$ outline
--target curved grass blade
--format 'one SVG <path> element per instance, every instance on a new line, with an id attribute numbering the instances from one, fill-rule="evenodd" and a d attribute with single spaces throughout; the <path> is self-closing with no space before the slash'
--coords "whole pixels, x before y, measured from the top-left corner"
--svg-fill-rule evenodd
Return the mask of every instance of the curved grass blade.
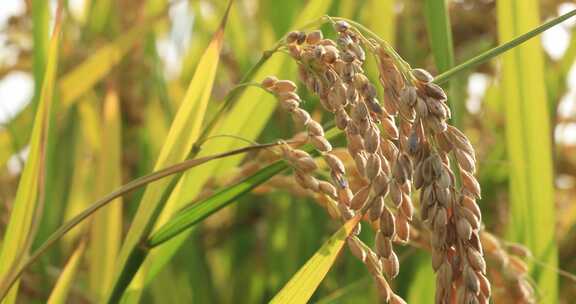
<path id="1" fill-rule="evenodd" d="M 224 31 L 232 2 L 230 1 L 219 27 L 199 62 L 184 99 L 175 117 L 163 147 L 156 163 L 156 168 L 164 167 L 168 164 L 178 162 L 186 158 L 194 143 L 198 140 L 202 124 L 214 81 L 223 43 Z M 153 226 L 164 204 L 160 204 L 160 199 L 170 179 L 147 187 L 125 241 L 120 252 L 118 268 L 123 269 L 127 262 L 130 254 L 140 241 L 145 238 Z M 119 274 L 112 284 L 116 285 L 121 274 Z M 140 295 L 135 294 L 136 301 Z"/>
<path id="2" fill-rule="evenodd" d="M 86 246 L 83 240 L 74 251 L 72 255 L 66 264 L 62 272 L 59 276 L 57 282 L 48 299 L 47 304 L 54 304 L 67 303 L 68 294 L 70 289 L 73 284 L 75 276 L 80 264 L 81 258 L 84 254 Z"/>
<path id="3" fill-rule="evenodd" d="M 92 215 L 115 199 L 134 190 L 165 177 L 179 173 L 189 169 L 206 163 L 213 160 L 234 155 L 271 147 L 278 145 L 277 142 L 272 144 L 266 144 L 250 146 L 227 152 L 205 157 L 194 159 L 190 159 L 133 180 L 95 202 L 86 209 L 68 221 L 49 236 L 45 242 L 27 258 L 24 262 L 20 263 L 16 269 L 8 274 L 3 276 L 0 286 L 0 300 L 3 299 L 8 291 L 22 274 L 24 270 L 38 260 L 38 258 L 61 239 L 66 234 Z"/>
<path id="4" fill-rule="evenodd" d="M 506 136 L 508 155 L 510 166 L 510 222 L 507 228 L 509 238 L 528 246 L 536 259 L 543 262 L 553 268 L 557 268 L 558 250 L 555 235 L 556 222 L 552 157 L 551 152 L 553 145 L 551 134 L 544 74 L 544 58 L 540 41 L 534 39 L 504 55 L 502 62 L 502 91 L 501 99 L 504 100 L 506 116 Z M 529 28 L 539 22 L 539 1 L 531 0 L 514 0 L 497 2 L 498 17 L 500 21 L 498 25 L 499 39 L 506 40 Z M 558 303 L 558 273 L 548 268 L 532 268 L 532 274 L 544 303 Z"/>
<path id="5" fill-rule="evenodd" d="M 290 280 L 270 302 L 274 304 L 302 304 L 307 303 L 326 275 L 331 268 L 344 245 L 346 239 L 351 233 L 362 217 L 358 215 L 351 219 L 343 226 L 328 240 L 322 246 Z"/>
<path id="6" fill-rule="evenodd" d="M 29 246 L 34 237 L 32 233 L 37 210 L 43 202 L 45 169 L 45 158 L 48 139 L 48 129 L 50 125 L 50 114 L 53 100 L 54 84 L 58 61 L 58 52 L 61 22 L 59 13 L 58 13 L 48 52 L 47 63 L 38 106 L 30 142 L 30 152 L 20 179 L 15 199 L 2 245 L 0 256 L 0 276 L 6 276 L 8 272 L 18 264 L 19 258 L 27 254 Z M 16 299 L 18 283 L 11 290 L 5 303 L 15 303 Z"/>
<path id="7" fill-rule="evenodd" d="M 264 128 L 276 107 L 276 100 L 267 93 L 258 88 L 249 88 L 238 95 L 230 105 L 229 110 L 220 120 L 220 125 L 216 126 L 209 135 L 227 134 L 241 136 L 249 140 L 255 140 Z M 201 170 L 193 170 L 186 173 L 170 199 L 159 218 L 154 231 L 158 231 L 162 224 L 167 223 L 177 211 L 190 202 L 200 193 L 204 184 L 211 176 L 224 174 L 239 164 L 242 159 L 241 157 L 234 157 L 228 160 L 211 163 Z M 270 57 L 273 52 L 266 52 L 263 56 L 263 60 L 259 61 L 257 68 L 253 68 L 249 73 L 250 78 L 243 81 L 259 81 L 269 75 L 276 75 L 282 77 L 289 74 L 290 70 L 286 56 L 280 55 Z M 144 284 L 148 284 L 163 267 L 183 243 L 188 235 L 184 233 L 154 250 L 150 259 L 145 263 L 150 265 Z M 300 28 L 307 22 L 325 14 L 331 6 L 332 0 L 323 0 L 319 1 L 311 1 L 304 7 L 291 28 Z M 209 141 L 203 146 L 200 155 L 209 155 L 220 151 L 238 148 L 242 143 L 236 141 Z"/>

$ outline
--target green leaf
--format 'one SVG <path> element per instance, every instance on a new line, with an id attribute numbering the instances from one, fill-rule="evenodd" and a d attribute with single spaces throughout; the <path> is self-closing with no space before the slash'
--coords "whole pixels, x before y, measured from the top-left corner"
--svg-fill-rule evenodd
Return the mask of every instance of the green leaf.
<path id="1" fill-rule="evenodd" d="M 151 247 L 156 247 L 178 235 L 197 223 L 201 221 L 217 211 L 234 202 L 237 198 L 253 189 L 288 167 L 285 162 L 279 161 L 260 170 L 253 175 L 233 186 L 226 188 L 202 201 L 193 204 L 189 207 L 179 212 L 177 216 L 172 219 L 155 232 L 152 235 L 147 243 Z"/>
<path id="2" fill-rule="evenodd" d="M 326 275 L 331 268 L 344 245 L 347 237 L 351 234 L 355 226 L 357 225 L 361 218 L 359 215 L 350 220 L 343 226 L 329 239 L 321 247 L 290 280 L 270 302 L 274 304 L 302 304 L 307 303 Z"/>
<path id="3" fill-rule="evenodd" d="M 99 34 L 103 32 L 106 28 L 109 23 L 112 13 L 116 10 L 112 7 L 113 1 L 109 0 L 99 0 L 97 1 L 91 1 L 88 15 L 88 20 L 87 24 L 89 29 L 91 33 Z"/>
<path id="4" fill-rule="evenodd" d="M 426 17 L 426 21 L 429 39 L 435 62 L 439 72 L 446 71 L 454 65 L 454 58 L 452 38 L 449 16 L 445 0 L 426 0 L 424 3 L 424 12 Z"/>
<path id="5" fill-rule="evenodd" d="M 265 182 L 278 173 L 288 168 L 288 164 L 283 161 L 279 161 L 260 170 L 243 180 L 216 193 L 201 201 L 190 203 L 187 207 L 182 209 L 171 219 L 154 231 L 146 243 L 151 247 L 156 247 L 181 234 L 191 227 L 232 202 L 239 197 Z M 332 140 L 343 133 L 338 128 L 332 128 L 325 133 L 327 139 Z M 313 147 L 307 144 L 303 149 L 313 154 Z"/>
<path id="6" fill-rule="evenodd" d="M 506 137 L 510 170 L 510 220 L 508 228 L 508 236 L 513 240 L 528 245 L 536 259 L 550 266 L 542 269 L 533 269 L 534 278 L 545 302 L 554 303 L 558 301 L 557 273 L 550 269 L 557 268 L 557 245 L 555 237 L 555 212 L 553 172 L 551 151 L 553 143 L 551 137 L 547 98 L 544 77 L 544 60 L 540 41 L 532 40 L 523 45 L 513 49 L 503 56 L 502 64 L 501 97 L 505 104 L 506 118 Z M 507 40 L 531 28 L 540 21 L 539 2 L 534 0 L 515 0 L 513 1 L 499 1 L 497 6 L 499 19 L 498 30 L 500 40 Z"/>
<path id="7" fill-rule="evenodd" d="M 436 280 L 436 276 L 432 268 L 432 262 L 430 256 L 422 254 L 417 256 L 415 260 L 416 262 L 416 270 L 410 277 L 410 283 L 408 287 L 408 298 L 407 296 L 408 303 L 418 303 L 423 304 L 430 303 L 434 303 L 434 296 L 436 289 L 435 284 Z"/>
<path id="8" fill-rule="evenodd" d="M 424 8 L 429 40 L 434 57 L 437 70 L 440 73 L 448 70 L 454 66 L 454 54 L 452 36 L 449 13 L 445 0 L 426 0 Z M 452 114 L 451 122 L 455 127 L 460 127 L 461 123 L 466 95 L 465 80 L 461 77 L 455 77 L 450 81 L 449 96 L 448 100 Z"/>
<path id="9" fill-rule="evenodd" d="M 74 251 L 72 255 L 66 264 L 62 272 L 59 276 L 57 282 L 50 295 L 47 302 L 49 304 L 54 304 L 67 303 L 68 294 L 71 288 L 74 283 L 74 279 L 78 270 L 80 264 L 81 258 L 84 254 L 86 246 L 83 240 Z"/>
<path id="10" fill-rule="evenodd" d="M 42 0 L 33 0 L 32 9 L 33 43 L 33 68 L 35 83 L 39 85 L 35 85 L 35 96 L 39 96 L 42 82 L 43 83 L 44 72 L 46 64 L 47 54 L 49 46 L 49 18 L 50 20 L 49 2 Z"/>
<path id="11" fill-rule="evenodd" d="M 60 30 L 61 23 L 58 18 L 51 39 L 49 49 L 47 54 L 48 58 L 37 111 L 30 141 L 30 152 L 20 179 L 16 195 L 6 231 L 2 244 L 2 249 L 0 255 L 0 277 L 4 277 L 20 262 L 20 258 L 28 253 L 29 246 L 34 238 L 32 233 L 35 222 L 36 213 L 43 202 L 44 196 L 45 156 L 46 152 L 48 129 L 50 125 L 50 113 L 53 99 L 54 85 L 58 62 L 58 53 Z M 5 303 L 14 303 L 17 296 L 17 283 L 11 290 Z"/>
<path id="12" fill-rule="evenodd" d="M 266 148 L 270 148 L 278 145 L 278 143 L 255 145 L 244 147 L 239 149 L 205 157 L 190 159 L 174 165 L 170 166 L 133 180 L 96 201 L 87 208 L 62 225 L 54 232 L 32 253 L 13 271 L 9 275 L 2 278 L 0 288 L 0 299 L 3 297 L 28 267 L 38 260 L 43 254 L 73 229 L 77 227 L 81 224 L 98 210 L 104 207 L 117 198 L 151 183 L 175 174 L 179 175 L 184 171 L 189 169 L 209 162 L 221 158 Z M 163 195 L 172 191 L 172 186 L 176 183 L 171 183 Z M 160 199 L 165 200 L 165 196 Z"/>

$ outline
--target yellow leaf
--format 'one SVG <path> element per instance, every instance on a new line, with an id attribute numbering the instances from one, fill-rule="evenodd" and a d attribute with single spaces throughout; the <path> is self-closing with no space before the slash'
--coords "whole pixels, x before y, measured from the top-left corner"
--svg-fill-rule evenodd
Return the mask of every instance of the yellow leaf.
<path id="1" fill-rule="evenodd" d="M 62 111 L 66 111 L 81 95 L 85 93 L 109 73 L 109 72 L 127 53 L 152 27 L 165 18 L 156 18 L 135 26 L 130 30 L 111 43 L 103 46 L 83 62 L 65 75 L 58 81 Z"/>
<path id="2" fill-rule="evenodd" d="M 67 303 L 67 299 L 69 291 L 73 283 L 83 255 L 85 250 L 85 243 L 86 242 L 82 241 L 70 258 L 66 264 L 65 268 L 59 276 L 56 284 L 54 288 L 51 293 L 47 302 L 49 304 L 54 304 Z"/>
<path id="3" fill-rule="evenodd" d="M 120 247 L 122 227 L 122 198 L 118 198 L 94 214 L 91 224 L 88 256 L 90 271 L 90 290 L 96 302 L 101 302 L 106 294 L 106 288 L 111 285 L 115 268 L 116 258 Z M 102 136 L 101 150 L 98 158 L 96 196 L 99 197 L 114 190 L 121 185 L 121 121 L 118 96 L 115 91 L 110 90 L 105 98 L 103 110 L 103 117 L 101 126 Z"/>
<path id="4" fill-rule="evenodd" d="M 69 191 L 64 212 L 64 222 L 68 221 L 85 209 L 94 198 L 94 186 L 96 179 L 93 173 L 96 168 L 93 158 L 97 153 L 101 135 L 98 119 L 99 114 L 96 108 L 96 104 L 97 100 L 94 94 L 88 94 L 78 105 L 78 120 L 80 124 L 77 131 L 74 135 L 74 141 L 73 170 Z M 66 234 L 62 240 L 62 249 L 67 253 L 77 241 L 81 234 L 85 233 L 85 229 L 90 223 L 86 223 L 77 226 Z"/>
<path id="5" fill-rule="evenodd" d="M 331 268 L 344 245 L 347 237 L 350 235 L 354 228 L 360 220 L 360 216 L 356 216 L 350 220 L 343 226 L 327 241 L 323 245 L 290 280 L 271 301 L 272 304 L 292 304 L 307 303 L 326 275 Z"/>
<path id="6" fill-rule="evenodd" d="M 34 122 L 30 144 L 30 151 L 21 177 L 3 242 L 0 257 L 0 277 L 6 278 L 11 268 L 20 262 L 19 258 L 26 255 L 31 242 L 35 236 L 31 233 L 34 229 L 34 218 L 38 209 L 38 202 L 44 198 L 38 193 L 43 193 L 46 148 L 47 144 L 48 128 L 50 124 L 50 114 L 52 103 L 56 71 L 58 59 L 58 52 L 60 29 L 61 23 L 57 21 L 50 43 L 46 68 L 37 111 Z M 15 303 L 17 294 L 18 284 L 16 283 L 3 303 Z"/>

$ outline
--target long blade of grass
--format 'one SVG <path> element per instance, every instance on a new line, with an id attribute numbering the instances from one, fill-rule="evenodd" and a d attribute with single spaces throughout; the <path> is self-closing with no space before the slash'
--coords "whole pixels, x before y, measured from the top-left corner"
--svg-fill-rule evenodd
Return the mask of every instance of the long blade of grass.
<path id="1" fill-rule="evenodd" d="M 352 232 L 354 228 L 358 223 L 361 217 L 357 216 L 351 219 L 330 238 L 323 245 L 290 280 L 270 302 L 274 304 L 302 304 L 307 303 L 326 275 L 331 268 L 344 245 L 346 239 Z"/>
<path id="2" fill-rule="evenodd" d="M 199 62 L 184 99 L 177 113 L 159 157 L 156 163 L 156 168 L 160 168 L 172 163 L 182 161 L 187 156 L 193 145 L 198 139 L 214 81 L 219 60 L 220 52 L 222 47 L 225 27 L 232 1 L 230 1 L 219 27 Z M 158 211 L 165 207 L 159 205 L 159 200 L 170 179 L 147 187 L 125 241 L 120 252 L 118 268 L 123 269 L 127 262 L 131 252 L 143 238 L 145 238 L 155 223 Z M 120 273 L 114 281 L 116 283 L 120 277 Z"/>
<path id="3" fill-rule="evenodd" d="M 46 63 L 47 54 L 49 46 L 49 18 L 50 20 L 49 2 L 42 0 L 32 0 L 32 15 L 33 37 L 33 70 L 35 83 L 39 85 L 35 85 L 35 96 L 39 96 L 41 87 L 43 80 Z"/>
<path id="4" fill-rule="evenodd" d="M 58 60 L 58 52 L 61 22 L 58 14 L 50 43 L 44 78 L 30 143 L 30 152 L 20 179 L 9 221 L 3 241 L 0 256 L 0 276 L 4 276 L 19 262 L 19 258 L 27 254 L 29 246 L 34 237 L 31 233 L 35 223 L 33 222 L 38 208 L 43 202 L 45 167 L 45 159 L 48 130 L 50 123 L 50 113 L 52 104 L 55 78 Z M 5 303 L 14 303 L 17 296 L 17 283 L 11 290 Z"/>
<path id="5" fill-rule="evenodd" d="M 435 83 L 443 83 L 455 75 L 465 70 L 469 69 L 485 62 L 525 42 L 547 30 L 559 24 L 576 15 L 576 9 L 557 17 L 539 26 L 521 34 L 518 32 L 511 36 L 505 37 L 509 40 L 499 46 L 486 51 L 447 71 L 439 75 L 435 79 Z"/>
<path id="6" fill-rule="evenodd" d="M 221 124 L 212 130 L 209 135 L 227 134 L 241 136 L 249 140 L 255 140 L 263 129 L 270 118 L 276 106 L 275 98 L 258 88 L 248 88 L 230 105 L 230 109 L 224 117 L 220 119 Z M 185 174 L 160 216 L 154 231 L 158 231 L 162 224 L 167 223 L 178 210 L 191 201 L 200 193 L 204 184 L 211 176 L 225 174 L 240 163 L 242 157 L 235 157 L 230 159 L 209 164 L 201 170 L 193 170 Z M 185 233 L 175 238 L 153 251 L 148 263 L 150 269 L 146 276 L 145 285 L 149 282 L 174 254 L 186 239 L 189 234 Z M 287 65 L 288 59 L 282 54 L 268 58 L 272 53 L 264 53 L 264 60 L 260 61 L 257 69 L 253 69 L 249 72 L 250 78 L 244 81 L 259 81 L 269 75 L 276 75 L 280 77 L 287 74 Z M 301 28 L 307 22 L 321 16 L 327 12 L 332 2 L 331 0 L 310 1 L 307 6 L 303 8 L 292 28 Z M 237 141 L 212 141 L 206 143 L 202 149 L 201 155 L 209 155 L 223 150 L 234 149 L 242 144 Z"/>
<path id="7" fill-rule="evenodd" d="M 181 233 L 229 204 L 242 195 L 250 191 L 280 172 L 287 169 L 287 165 L 283 161 L 279 161 L 260 170 L 255 174 L 235 185 L 231 187 L 226 188 L 202 201 L 194 204 L 178 213 L 178 215 L 152 234 L 147 244 L 151 247 L 157 247 Z"/>
<path id="8" fill-rule="evenodd" d="M 70 289 L 74 283 L 74 279 L 78 270 L 80 264 L 81 258 L 84 254 L 86 246 L 83 240 L 74 251 L 72 255 L 69 259 L 61 274 L 59 276 L 57 282 L 50 295 L 47 302 L 49 304 L 54 304 L 67 303 L 67 300 Z"/>
<path id="9" fill-rule="evenodd" d="M 454 65 L 454 56 L 450 21 L 445 0 L 426 0 L 424 3 L 424 11 L 426 18 L 426 22 L 430 44 L 437 68 L 441 72 L 446 71 Z"/>
<path id="10" fill-rule="evenodd" d="M 95 213 L 91 223 L 89 247 L 88 251 L 90 272 L 89 283 L 92 296 L 99 302 L 106 294 L 106 289 L 111 283 L 115 269 L 116 258 L 119 250 L 122 233 L 122 198 L 117 198 L 108 205 Z M 105 99 L 103 109 L 103 116 L 101 126 L 102 132 L 100 148 L 97 171 L 97 192 L 99 196 L 111 191 L 121 184 L 121 121 L 118 96 L 114 90 L 110 90 Z"/>
<path id="11" fill-rule="evenodd" d="M 507 228 L 509 237 L 514 240 L 527 245 L 532 251 L 536 259 L 542 261 L 553 268 L 557 267 L 557 248 L 555 236 L 555 210 L 552 159 L 551 153 L 552 145 L 547 99 L 544 77 L 544 61 L 540 41 L 533 40 L 515 49 L 503 56 L 502 97 L 505 105 L 506 117 L 506 135 L 508 154 L 510 165 L 510 192 L 511 196 L 510 213 L 510 224 Z M 512 1 L 499 1 L 497 8 L 500 21 L 498 25 L 499 39 L 506 40 L 530 28 L 540 21 L 539 2 L 534 0 L 514 0 Z M 558 302 L 557 275 L 553 270 L 534 268 L 533 275 L 544 302 L 554 303 Z"/>

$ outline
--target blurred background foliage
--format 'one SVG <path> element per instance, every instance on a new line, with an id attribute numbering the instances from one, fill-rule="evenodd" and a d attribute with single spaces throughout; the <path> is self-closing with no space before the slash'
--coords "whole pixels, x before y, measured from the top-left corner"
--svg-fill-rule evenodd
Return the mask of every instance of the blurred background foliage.
<path id="1" fill-rule="evenodd" d="M 46 149 L 45 203 L 32 247 L 40 243 L 62 223 L 120 185 L 152 171 L 198 63 L 226 9 L 226 0 L 131 1 L 127 0 L 67 0 L 65 8 L 50 132 Z M 573 68 L 576 49 L 573 19 L 553 29 L 527 45 L 451 79 L 449 93 L 456 121 L 476 146 L 480 181 L 484 195 L 480 203 L 487 229 L 506 240 L 523 242 L 535 252 L 531 269 L 542 303 L 570 303 L 576 296 L 575 276 L 558 275 L 557 266 L 569 273 L 576 273 L 576 73 Z M 350 18 L 363 24 L 391 43 L 413 67 L 422 67 L 437 73 L 527 31 L 546 20 L 576 7 L 573 3 L 561 0 L 453 0 L 439 6 L 440 1 L 346 0 L 236 0 L 230 13 L 212 93 L 207 106 L 205 122 L 215 114 L 225 96 L 273 44 L 289 31 L 326 14 Z M 192 231 L 159 249 L 158 262 L 149 263 L 153 274 L 145 277 L 142 303 L 264 303 L 272 297 L 339 226 L 315 201 L 278 181 L 263 185 L 234 204 L 216 213 Z M 0 130 L 0 234 L 5 234 L 28 147 L 44 74 L 55 1 L 35 0 L 9 0 L 1 4 L 16 8 L 0 25 L 0 106 L 2 126 Z M 23 303 L 41 303 L 50 296 L 64 266 L 71 265 L 74 279 L 66 292 L 68 303 L 97 303 L 115 270 L 113 262 L 144 192 L 138 190 L 125 196 L 69 235 L 22 276 L 19 299 Z M 217 125 L 211 135 L 233 135 L 263 143 L 294 136 L 298 131 L 285 113 L 275 110 L 274 99 L 250 87 Z M 363 265 L 344 251 L 311 300 L 317 303 L 376 303 L 377 295 Z M 225 159 L 189 171 L 177 188 L 172 206 L 201 197 L 250 171 L 250 156 Z M 401 274 L 394 287 L 409 303 L 430 303 L 434 281 L 427 254 L 408 245 L 400 250 Z M 268 74 L 296 80 L 296 65 L 284 54 L 277 52 L 256 76 L 256 82 Z M 208 155 L 243 146 L 247 143 L 232 137 L 215 137 L 206 143 L 200 155 Z M 304 107 L 320 119 L 323 115 L 317 100 L 307 92 Z M 377 79 L 375 66 L 369 66 L 368 74 Z"/>

